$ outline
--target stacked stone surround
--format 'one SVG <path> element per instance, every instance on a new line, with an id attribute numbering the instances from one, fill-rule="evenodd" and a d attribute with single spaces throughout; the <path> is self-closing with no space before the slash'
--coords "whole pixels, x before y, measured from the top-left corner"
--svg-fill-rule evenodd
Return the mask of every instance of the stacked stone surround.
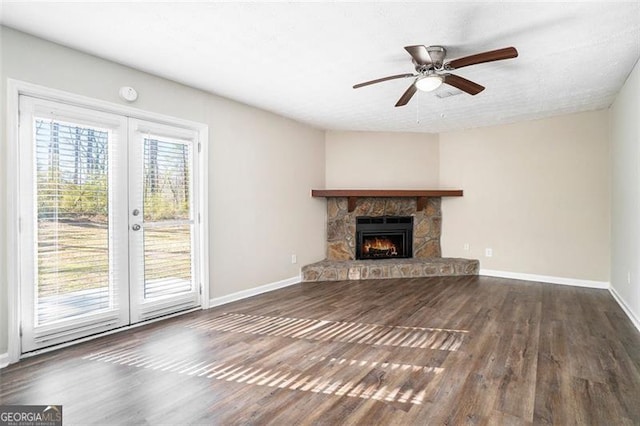
<path id="1" fill-rule="evenodd" d="M 424 210 L 417 211 L 417 198 L 377 197 L 366 197 L 358 198 L 355 208 L 352 212 L 348 212 L 348 201 L 346 197 L 329 197 L 327 201 L 327 258 L 320 262 L 304 266 L 302 270 L 303 281 L 325 281 L 424 277 L 464 275 L 477 275 L 479 271 L 479 260 L 442 258 L 440 242 L 442 217 L 441 212 L 441 197 L 430 197 Z M 356 216 L 414 216 L 413 241 L 413 258 L 401 259 L 355 260 L 356 242 L 355 238 Z"/>
<path id="2" fill-rule="evenodd" d="M 400 198 L 368 197 L 358 198 L 355 209 L 348 213 L 348 203 L 346 197 L 327 198 L 327 260 L 354 260 L 356 247 L 355 234 L 357 216 L 413 216 L 414 220 L 413 241 L 413 257 L 419 259 L 441 257 L 440 237 L 441 233 L 441 198 L 437 197 L 429 198 L 427 205 L 423 211 L 417 211 L 417 198 Z"/>

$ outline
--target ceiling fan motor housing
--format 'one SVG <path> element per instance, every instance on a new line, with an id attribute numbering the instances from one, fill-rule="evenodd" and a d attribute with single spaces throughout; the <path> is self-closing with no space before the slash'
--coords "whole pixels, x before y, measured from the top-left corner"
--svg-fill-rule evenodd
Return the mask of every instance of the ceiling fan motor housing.
<path id="1" fill-rule="evenodd" d="M 427 47 L 423 47 L 429 57 L 420 58 L 423 60 L 417 60 L 414 57 L 412 60 L 415 66 L 416 73 L 417 72 L 424 75 L 430 74 L 434 71 L 444 71 L 444 60 L 446 56 L 446 49 L 441 46 L 431 46 Z"/>
<path id="2" fill-rule="evenodd" d="M 443 70 L 444 59 L 446 55 L 446 49 L 441 46 L 430 46 L 426 48 L 428 53 L 432 61 L 433 67 L 437 70 Z"/>

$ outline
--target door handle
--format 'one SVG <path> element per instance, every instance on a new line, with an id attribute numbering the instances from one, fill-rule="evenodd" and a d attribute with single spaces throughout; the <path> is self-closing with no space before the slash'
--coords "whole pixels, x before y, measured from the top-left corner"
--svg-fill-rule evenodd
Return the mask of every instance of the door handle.
<path id="1" fill-rule="evenodd" d="M 138 224 L 134 224 L 133 226 L 132 224 L 132 230 L 135 231 L 139 231 L 141 228 L 142 227 Z"/>

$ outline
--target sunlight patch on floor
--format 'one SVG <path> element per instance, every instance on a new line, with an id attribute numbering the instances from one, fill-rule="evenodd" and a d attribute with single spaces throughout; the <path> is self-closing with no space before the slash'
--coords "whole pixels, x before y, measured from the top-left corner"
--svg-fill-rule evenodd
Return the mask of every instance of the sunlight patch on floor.
<path id="1" fill-rule="evenodd" d="M 97 352 L 84 356 L 83 360 L 87 360 L 180 374 L 190 376 L 238 383 L 316 393 L 419 405 L 424 401 L 425 389 L 414 389 L 414 383 L 427 384 L 432 377 L 443 372 L 442 368 L 395 363 L 324 357 L 304 357 L 317 363 L 304 369 L 327 368 L 331 364 L 344 366 L 340 371 L 341 379 L 325 377 L 321 374 L 310 374 L 303 371 L 298 371 L 288 366 L 269 367 L 246 364 L 179 359 L 174 355 L 145 355 L 137 348 L 125 348 Z M 367 383 L 367 372 L 375 369 L 385 370 L 385 379 L 389 384 L 382 383 L 381 379 L 376 383 Z"/>
<path id="2" fill-rule="evenodd" d="M 241 333 L 287 337 L 300 339 L 341 342 L 372 345 L 417 348 L 451 351 L 458 351 L 468 331 L 437 328 L 395 326 L 361 323 L 265 316 L 261 316 L 231 313 L 224 313 L 214 318 L 197 320 L 185 325 L 191 328 Z"/>

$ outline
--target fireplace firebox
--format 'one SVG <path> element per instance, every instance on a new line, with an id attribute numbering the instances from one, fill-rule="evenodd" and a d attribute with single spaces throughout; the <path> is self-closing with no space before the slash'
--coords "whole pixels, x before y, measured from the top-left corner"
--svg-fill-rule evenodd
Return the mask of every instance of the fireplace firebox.
<path id="1" fill-rule="evenodd" d="M 413 216 L 382 216 L 376 217 L 362 216 L 356 218 L 356 259 L 376 259 L 399 258 L 409 258 L 413 257 Z"/>

